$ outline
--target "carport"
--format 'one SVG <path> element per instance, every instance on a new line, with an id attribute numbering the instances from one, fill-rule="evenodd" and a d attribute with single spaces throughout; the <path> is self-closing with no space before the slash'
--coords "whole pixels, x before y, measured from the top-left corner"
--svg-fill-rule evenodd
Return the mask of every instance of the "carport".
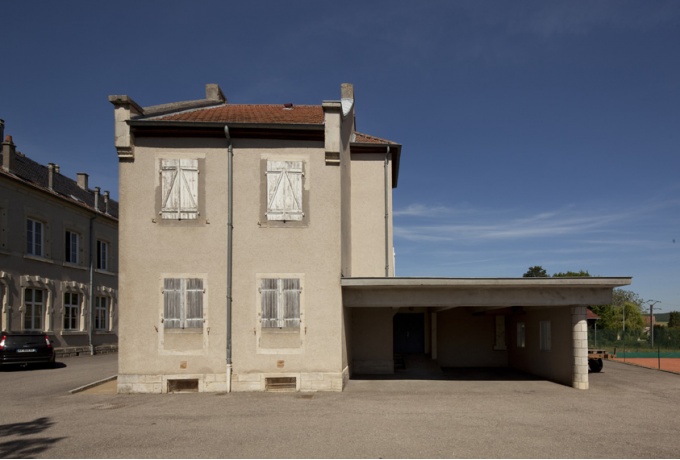
<path id="1" fill-rule="evenodd" d="M 394 374 L 394 357 L 404 354 L 422 354 L 435 361 L 441 367 L 462 367 L 512 368 L 579 389 L 588 389 L 587 338 L 586 310 L 588 306 L 611 304 L 612 289 L 631 284 L 631 277 L 519 278 L 345 278 L 341 280 L 345 313 L 348 359 L 351 374 Z"/>

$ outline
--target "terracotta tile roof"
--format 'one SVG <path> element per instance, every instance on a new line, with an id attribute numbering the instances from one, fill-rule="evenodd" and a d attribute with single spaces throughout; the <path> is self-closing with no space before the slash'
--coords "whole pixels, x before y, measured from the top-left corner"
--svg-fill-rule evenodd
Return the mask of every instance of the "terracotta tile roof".
<path id="1" fill-rule="evenodd" d="M 48 190 L 48 168 L 38 163 L 22 154 L 17 151 L 15 167 L 11 174 L 0 168 L 0 173 L 17 179 L 33 187 L 58 196 L 63 199 L 94 210 L 94 190 L 85 190 L 78 186 L 77 182 L 59 173 L 54 172 L 53 191 Z M 109 211 L 108 216 L 118 219 L 118 202 L 109 198 Z M 102 193 L 99 199 L 99 210 L 103 212 L 104 206 L 104 198 Z M 0 165 L 2 162 L 2 153 L 0 153 Z"/>
<path id="2" fill-rule="evenodd" d="M 324 121 L 324 115 L 322 106 L 301 105 L 287 105 L 231 104 L 225 104 L 219 106 L 186 111 L 168 115 L 153 117 L 154 120 L 165 121 L 198 122 L 233 123 L 256 124 L 315 124 L 322 125 Z"/>
<path id="3" fill-rule="evenodd" d="M 355 132 L 355 138 L 354 143 L 365 144 L 375 144 L 384 145 L 391 144 L 396 145 L 396 143 L 388 140 L 365 134 L 357 132 Z"/>
<path id="4" fill-rule="evenodd" d="M 587 315 L 587 319 L 589 320 L 593 319 L 594 320 L 600 319 L 600 317 L 589 309 L 586 310 Z"/>

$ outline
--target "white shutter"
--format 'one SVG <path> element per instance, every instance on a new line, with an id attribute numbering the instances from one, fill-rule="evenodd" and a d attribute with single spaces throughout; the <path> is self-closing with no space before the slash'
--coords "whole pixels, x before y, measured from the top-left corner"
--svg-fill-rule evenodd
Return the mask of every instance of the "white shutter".
<path id="1" fill-rule="evenodd" d="M 198 216 L 198 160 L 194 159 L 163 159 L 161 162 L 161 214 L 163 219 L 196 219 Z"/>
<path id="2" fill-rule="evenodd" d="M 300 323 L 300 279 L 281 279 L 281 286 L 282 290 L 281 294 L 281 298 L 283 302 L 283 315 L 284 327 L 299 327 Z"/>
<path id="3" fill-rule="evenodd" d="M 277 279 L 262 279 L 260 287 L 261 305 L 261 315 L 262 327 L 266 328 L 275 327 L 281 327 L 278 314 L 278 286 Z"/>
<path id="4" fill-rule="evenodd" d="M 180 159 L 179 179 L 180 183 L 179 187 L 180 219 L 196 219 L 198 216 L 198 161 L 195 159 Z"/>
<path id="5" fill-rule="evenodd" d="M 184 280 L 185 284 L 186 296 L 185 309 L 184 328 L 202 328 L 203 324 L 203 280 L 199 278 L 192 278 Z"/>
<path id="6" fill-rule="evenodd" d="M 300 279 L 262 279 L 260 287 L 261 305 L 262 327 L 267 328 L 300 327 Z"/>
<path id="7" fill-rule="evenodd" d="M 292 220 L 299 221 L 303 219 L 302 190 L 303 161 L 267 161 L 267 216 L 268 220 L 276 220 L 283 221 Z"/>
<path id="8" fill-rule="evenodd" d="M 163 296 L 164 294 L 164 326 L 166 329 L 175 328 L 180 328 L 180 323 L 182 304 L 182 280 L 175 278 L 166 278 L 164 281 Z"/>
<path id="9" fill-rule="evenodd" d="M 179 160 L 173 159 L 165 159 L 161 161 L 161 194 L 162 198 L 161 209 L 162 218 L 167 219 L 175 219 L 178 217 L 179 207 L 178 178 Z"/>

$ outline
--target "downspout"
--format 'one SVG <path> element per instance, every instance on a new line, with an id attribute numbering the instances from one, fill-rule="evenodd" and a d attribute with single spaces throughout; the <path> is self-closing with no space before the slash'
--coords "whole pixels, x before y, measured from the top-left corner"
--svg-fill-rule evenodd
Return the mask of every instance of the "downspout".
<path id="1" fill-rule="evenodd" d="M 389 277 L 389 269 L 390 265 L 389 260 L 390 255 L 389 254 L 389 225 L 388 182 L 388 171 L 390 150 L 390 146 L 388 145 L 385 155 L 384 166 L 384 186 L 385 224 L 385 277 Z"/>
<path id="2" fill-rule="evenodd" d="M 90 350 L 90 355 L 94 355 L 93 336 L 94 320 L 93 313 L 94 291 L 94 253 L 95 249 L 93 223 L 97 216 L 95 215 L 90 218 L 89 223 L 89 240 L 90 244 L 89 259 L 89 316 L 88 339 L 88 343 Z"/>
<path id="3" fill-rule="evenodd" d="M 232 364 L 232 266 L 233 268 L 232 256 L 233 242 L 232 244 L 233 232 L 233 147 L 228 125 L 224 125 L 224 131 L 228 144 L 228 212 L 227 235 L 227 292 L 226 315 L 226 374 L 227 393 L 231 392 Z"/>

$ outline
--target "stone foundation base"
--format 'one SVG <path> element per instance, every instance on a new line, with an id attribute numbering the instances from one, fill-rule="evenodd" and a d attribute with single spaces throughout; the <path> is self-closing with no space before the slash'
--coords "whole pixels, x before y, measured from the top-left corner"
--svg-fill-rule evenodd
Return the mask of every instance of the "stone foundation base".
<path id="1" fill-rule="evenodd" d="M 185 389 L 181 392 L 227 392 L 226 373 L 219 374 L 193 374 L 159 375 L 125 374 L 118 375 L 117 384 L 117 390 L 118 394 L 141 393 L 168 393 L 172 381 L 182 381 L 188 385 L 180 385 Z M 267 379 L 284 377 L 293 378 L 295 387 L 290 386 L 286 391 L 342 391 L 349 380 L 349 371 L 346 367 L 342 372 L 334 373 L 323 372 L 313 373 L 284 373 L 268 374 L 262 373 L 232 374 L 231 392 L 266 391 Z"/>
<path id="2" fill-rule="evenodd" d="M 226 374 L 222 373 L 220 374 L 198 374 L 156 375 L 123 374 L 118 375 L 117 384 L 117 391 L 119 394 L 138 393 L 168 393 L 169 385 L 168 381 L 195 381 L 197 384 L 196 389 L 191 389 L 183 390 L 183 392 L 227 392 Z"/>

